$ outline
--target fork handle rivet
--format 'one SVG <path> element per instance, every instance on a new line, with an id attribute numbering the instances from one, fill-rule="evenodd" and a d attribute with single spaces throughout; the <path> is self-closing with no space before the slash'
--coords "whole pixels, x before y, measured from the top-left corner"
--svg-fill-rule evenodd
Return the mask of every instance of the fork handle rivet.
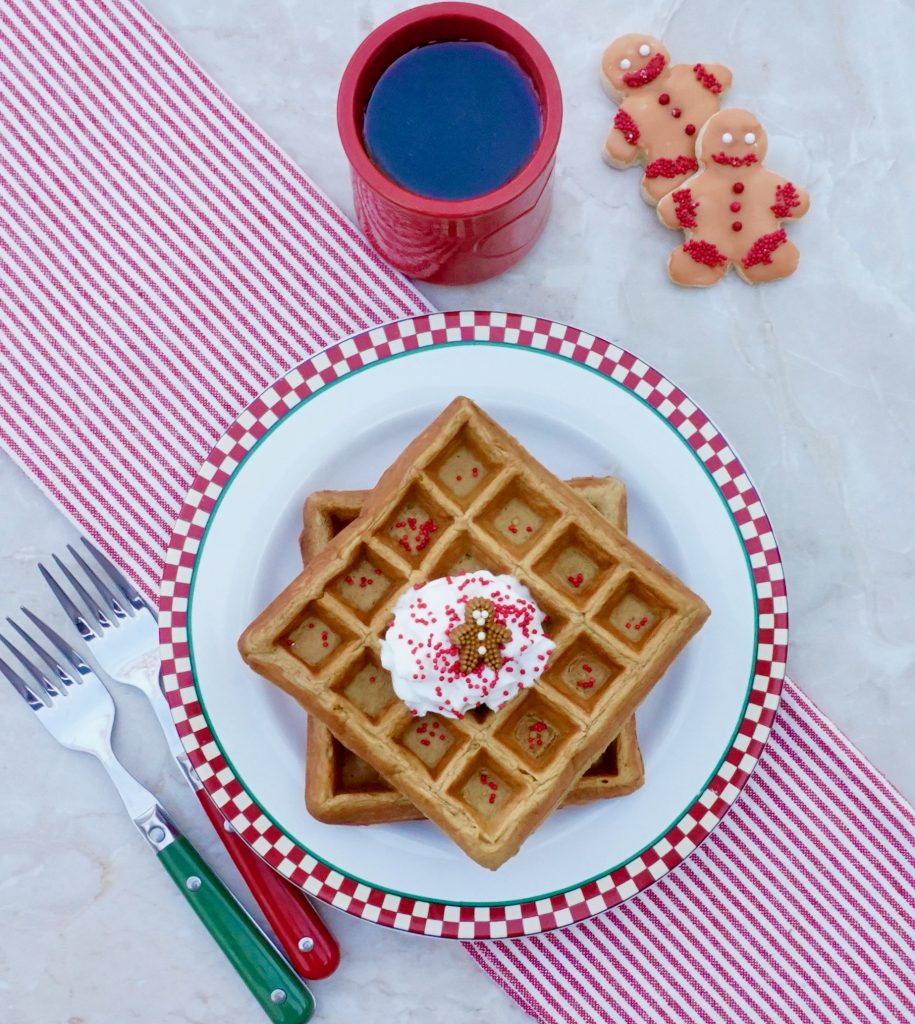
<path id="1" fill-rule="evenodd" d="M 300 939 L 297 945 L 299 950 L 306 953 L 312 951 L 315 945 L 314 941 L 311 937 L 305 936 Z"/>
<path id="2" fill-rule="evenodd" d="M 276 989 L 271 992 L 270 997 L 271 1002 L 275 1004 L 280 1004 L 285 1002 L 287 997 L 286 992 L 281 989 Z"/>
<path id="3" fill-rule="evenodd" d="M 155 826 L 149 829 L 148 836 L 152 843 L 159 844 L 164 840 L 166 836 L 165 830 L 159 826 Z"/>
<path id="4" fill-rule="evenodd" d="M 201 879 L 197 876 L 189 876 L 186 881 L 186 888 L 191 891 L 196 891 L 200 889 L 202 884 Z"/>

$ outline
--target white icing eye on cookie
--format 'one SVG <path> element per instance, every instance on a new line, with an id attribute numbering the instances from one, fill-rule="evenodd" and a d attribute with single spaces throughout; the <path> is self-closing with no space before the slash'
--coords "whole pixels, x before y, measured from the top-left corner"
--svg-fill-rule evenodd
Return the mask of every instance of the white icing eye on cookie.
<path id="1" fill-rule="evenodd" d="M 747 132 L 744 137 L 744 142 L 749 145 L 755 144 L 756 140 L 756 135 L 752 132 Z"/>
<path id="2" fill-rule="evenodd" d="M 723 143 L 727 145 L 733 143 L 733 135 L 729 132 L 724 132 L 721 137 Z"/>
<path id="3" fill-rule="evenodd" d="M 644 43 L 639 47 L 639 54 L 644 57 L 649 55 L 651 51 L 650 46 Z"/>
<path id="4" fill-rule="evenodd" d="M 631 61 L 627 58 L 623 58 L 620 62 L 620 68 L 625 71 L 631 67 Z"/>

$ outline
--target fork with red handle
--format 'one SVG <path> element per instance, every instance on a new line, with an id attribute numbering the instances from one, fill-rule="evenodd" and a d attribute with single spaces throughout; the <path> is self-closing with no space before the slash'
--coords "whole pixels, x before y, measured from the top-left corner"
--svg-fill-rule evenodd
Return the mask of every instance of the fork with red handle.
<path id="1" fill-rule="evenodd" d="M 158 628 L 155 613 L 128 580 L 101 552 L 83 537 L 90 561 L 68 544 L 68 551 L 95 593 L 55 554 L 56 565 L 76 596 L 75 601 L 50 571 L 41 564 L 39 569 L 66 614 L 105 671 L 114 680 L 139 689 L 149 701 L 174 758 L 186 782 L 191 787 L 297 973 L 310 980 L 328 977 L 339 965 L 339 947 L 305 894 L 275 871 L 241 839 L 204 790 L 175 729 L 168 705 L 159 684 Z"/>

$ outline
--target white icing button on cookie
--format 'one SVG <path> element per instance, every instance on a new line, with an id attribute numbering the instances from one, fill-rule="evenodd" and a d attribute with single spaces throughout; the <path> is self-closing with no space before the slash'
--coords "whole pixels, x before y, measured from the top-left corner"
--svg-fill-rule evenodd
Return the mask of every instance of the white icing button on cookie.
<path id="1" fill-rule="evenodd" d="M 639 54 L 642 56 L 647 56 L 651 52 L 649 44 L 642 44 L 639 48 Z"/>
<path id="2" fill-rule="evenodd" d="M 731 132 L 726 132 L 722 134 L 722 142 L 725 144 L 729 144 L 733 142 L 733 136 Z"/>
<path id="3" fill-rule="evenodd" d="M 744 137 L 744 142 L 747 144 L 754 144 L 756 140 L 756 135 L 751 132 L 747 132 Z"/>
<path id="4" fill-rule="evenodd" d="M 631 66 L 631 61 L 627 58 L 623 58 L 620 62 L 620 68 L 623 70 L 628 70 Z"/>
<path id="5" fill-rule="evenodd" d="M 482 645 L 478 647 L 478 653 L 483 656 L 486 652 L 486 647 Z"/>

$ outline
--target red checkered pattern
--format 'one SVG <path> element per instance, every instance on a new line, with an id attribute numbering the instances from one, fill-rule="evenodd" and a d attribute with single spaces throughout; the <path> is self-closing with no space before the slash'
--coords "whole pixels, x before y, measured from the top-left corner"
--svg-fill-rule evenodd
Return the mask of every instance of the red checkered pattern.
<path id="1" fill-rule="evenodd" d="M 634 896 L 675 867 L 711 833 L 744 786 L 766 744 L 779 701 L 785 669 L 788 622 L 786 591 L 777 545 L 760 500 L 742 466 L 710 420 L 684 394 L 649 365 L 611 343 L 560 323 L 509 313 L 463 311 L 414 317 L 360 334 L 305 361 L 264 392 L 231 426 L 206 459 L 184 502 L 168 550 L 159 602 L 164 685 L 180 735 L 205 787 L 240 835 L 273 866 L 309 893 L 349 913 L 401 930 L 459 939 L 506 938 L 536 934 L 589 918 Z M 619 868 L 587 884 L 541 900 L 496 907 L 470 907 L 420 901 L 359 883 L 326 865 L 272 824 L 232 773 L 202 715 L 190 662 L 186 628 L 189 591 L 200 539 L 222 489 L 259 438 L 304 399 L 352 371 L 404 352 L 460 341 L 490 341 L 542 350 L 597 370 L 639 396 L 676 428 L 708 469 L 737 522 L 754 575 L 758 608 L 758 643 L 754 678 L 746 712 L 720 770 L 697 801 L 655 845 Z"/>

